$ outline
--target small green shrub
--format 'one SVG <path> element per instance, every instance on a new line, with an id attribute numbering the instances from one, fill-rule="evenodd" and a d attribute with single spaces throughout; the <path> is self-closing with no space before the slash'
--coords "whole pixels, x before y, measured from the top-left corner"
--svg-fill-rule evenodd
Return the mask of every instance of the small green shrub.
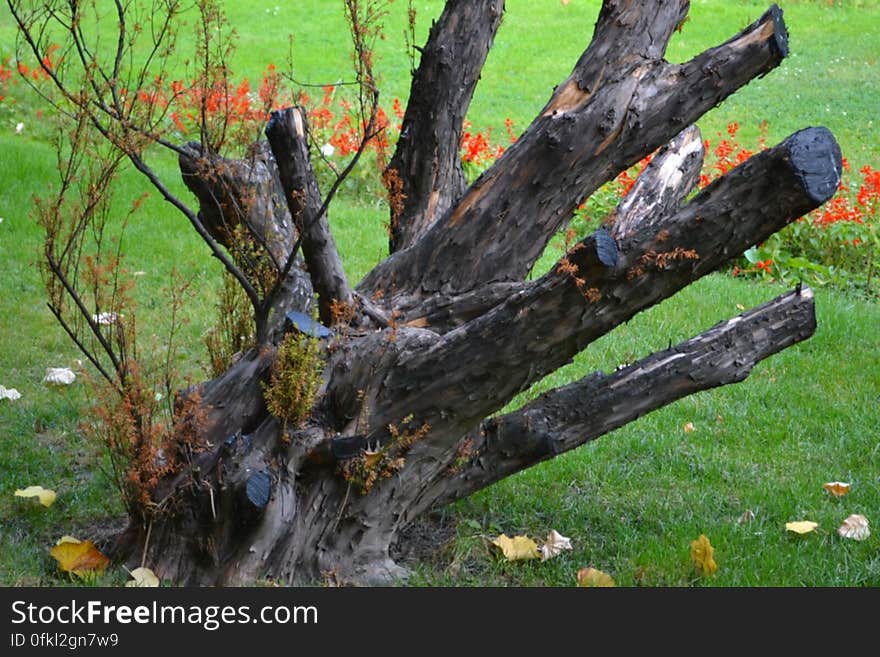
<path id="1" fill-rule="evenodd" d="M 264 395 L 269 412 L 282 422 L 284 433 L 289 425 L 297 426 L 306 419 L 314 403 L 320 386 L 323 363 L 318 339 L 295 333 L 288 333 L 279 346 L 268 385 L 264 384 Z"/>

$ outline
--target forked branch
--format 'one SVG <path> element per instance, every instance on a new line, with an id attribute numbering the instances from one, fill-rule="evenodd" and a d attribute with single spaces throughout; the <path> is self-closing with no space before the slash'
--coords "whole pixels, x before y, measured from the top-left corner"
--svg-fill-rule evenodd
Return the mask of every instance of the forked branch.
<path id="1" fill-rule="evenodd" d="M 570 217 L 578 205 L 597 188 L 663 144 L 747 82 L 774 69 L 787 54 L 787 36 L 779 8 L 774 6 L 762 17 L 731 40 L 679 66 L 658 59 L 646 60 L 642 55 L 622 59 L 619 69 L 596 73 L 597 78 L 588 82 L 576 76 L 570 78 L 517 142 L 469 188 L 463 197 L 411 248 L 397 253 L 375 268 L 358 288 L 367 292 L 381 290 L 387 295 L 424 297 L 437 292 L 447 294 L 469 290 L 491 282 L 522 280 L 546 247 L 547 242 Z M 644 33 L 640 38 L 653 43 L 651 33 Z M 597 38 L 616 32 L 598 30 Z M 648 47 L 639 51 L 654 52 L 656 48 Z M 666 16 L 670 23 L 678 13 Z"/>

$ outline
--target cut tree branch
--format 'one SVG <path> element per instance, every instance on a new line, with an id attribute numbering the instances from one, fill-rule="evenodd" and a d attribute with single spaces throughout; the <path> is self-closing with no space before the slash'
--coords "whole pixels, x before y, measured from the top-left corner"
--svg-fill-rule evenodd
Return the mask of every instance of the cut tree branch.
<path id="1" fill-rule="evenodd" d="M 276 269 L 280 271 L 291 251 L 296 233 L 287 206 L 283 200 L 283 189 L 278 176 L 274 158 L 267 142 L 256 142 L 248 156 L 240 160 L 231 160 L 215 154 L 205 153 L 198 142 L 190 142 L 185 145 L 178 159 L 183 181 L 199 202 L 199 217 L 206 228 L 217 241 L 234 253 L 240 245 L 236 244 L 236 230 L 243 225 L 251 237 L 270 254 Z"/>
<path id="2" fill-rule="evenodd" d="M 270 340 L 283 324 L 285 313 L 289 310 L 308 311 L 313 301 L 313 287 L 308 275 L 299 265 L 301 261 L 295 252 L 295 226 L 283 198 L 284 194 L 273 155 L 267 141 L 255 143 L 249 156 L 240 160 L 231 160 L 215 154 L 206 154 L 196 141 L 183 146 L 178 159 L 183 181 L 199 201 L 198 219 L 212 239 L 232 253 L 249 281 L 257 281 L 265 276 L 267 267 L 275 271 L 274 295 L 261 288 L 254 298 L 248 294 L 254 307 L 258 342 Z M 242 237 L 249 238 L 266 253 L 262 256 L 243 242 Z M 296 258 L 297 266 L 285 267 L 291 258 Z"/>
<path id="3" fill-rule="evenodd" d="M 306 119 L 301 109 L 293 107 L 273 112 L 266 129 L 266 134 L 277 163 L 280 178 L 288 208 L 301 237 L 303 255 L 314 289 L 318 296 L 319 315 L 324 324 L 330 325 L 334 318 L 330 308 L 334 301 L 350 305 L 353 299 L 351 290 L 327 220 L 326 207 L 322 202 L 309 155 Z"/>
<path id="4" fill-rule="evenodd" d="M 391 253 L 411 245 L 461 197 L 467 186 L 459 153 L 463 122 L 482 69 L 502 17 L 504 0 L 448 0 L 441 16 L 432 28 L 413 79 L 396 151 L 385 172 L 385 181 L 398 203 L 392 203 L 390 246 Z"/>
<path id="5" fill-rule="evenodd" d="M 600 437 L 652 411 L 697 392 L 742 381 L 747 377 L 756 363 L 813 335 L 816 325 L 813 292 L 808 288 L 799 288 L 718 325 L 698 336 L 669 349 L 654 354 L 610 375 L 595 373 L 571 384 L 546 393 L 515 412 L 484 421 L 478 431 L 470 434 L 465 443 L 470 457 L 466 464 L 438 479 L 423 501 L 442 505 L 464 497 L 505 477 Z"/>

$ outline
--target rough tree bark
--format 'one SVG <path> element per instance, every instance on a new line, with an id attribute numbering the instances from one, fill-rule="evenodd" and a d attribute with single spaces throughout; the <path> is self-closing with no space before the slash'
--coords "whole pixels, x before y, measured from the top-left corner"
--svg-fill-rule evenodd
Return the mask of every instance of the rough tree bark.
<path id="1" fill-rule="evenodd" d="M 163 480 L 154 494 L 162 509 L 147 527 L 134 521 L 119 542 L 119 556 L 150 564 L 159 575 L 181 584 L 234 584 L 265 577 L 305 583 L 329 574 L 345 582 L 385 583 L 405 573 L 389 558 L 389 546 L 416 516 L 586 442 L 690 393 L 743 380 L 755 363 L 811 335 L 816 327 L 811 290 L 798 289 L 608 376 L 599 372 L 542 396 L 517 411 L 488 419 L 519 393 L 569 361 L 595 339 L 741 254 L 832 196 L 839 182 L 842 157 L 833 136 L 824 128 L 807 128 L 752 158 L 692 197 L 703 159 L 702 140 L 693 122 L 736 90 L 779 65 L 789 50 L 782 12 L 775 5 L 740 34 L 680 65 L 662 59 L 669 39 L 688 13 L 686 0 L 604 1 L 590 45 L 519 140 L 471 186 L 466 188 L 458 152 L 462 122 L 503 12 L 503 0 L 448 0 L 423 50 L 396 150 L 384 178 L 401 203 L 392 204 L 391 254 L 353 289 L 345 278 L 308 157 L 307 127 L 296 107 L 274 115 L 256 165 L 229 162 L 221 185 L 203 175 L 196 144 L 180 159 L 184 178 L 200 202 L 203 220 L 217 240 L 234 250 L 231 228 L 243 222 L 282 266 L 301 240 L 303 265 L 288 267 L 289 291 L 275 298 L 276 310 L 305 309 L 317 291 L 321 318 L 330 325 L 333 301 L 356 308 L 352 326 L 338 322 L 324 339 L 323 384 L 309 419 L 287 431 L 267 412 L 262 391 L 281 330 L 264 331 L 260 344 L 222 375 L 200 387 L 207 418 L 201 437 L 213 447 L 193 457 L 190 467 Z M 586 197 L 631 165 L 663 147 L 604 226 L 574 246 L 549 273 L 533 281 L 524 280 L 545 247 Z M 355 471 L 376 477 L 366 493 L 350 476 Z"/>

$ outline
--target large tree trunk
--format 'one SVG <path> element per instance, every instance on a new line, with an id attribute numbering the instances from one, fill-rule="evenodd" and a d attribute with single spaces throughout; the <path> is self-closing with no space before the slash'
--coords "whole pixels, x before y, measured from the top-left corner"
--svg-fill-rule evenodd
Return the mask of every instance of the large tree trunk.
<path id="1" fill-rule="evenodd" d="M 841 155 L 833 136 L 824 128 L 807 128 L 749 160 L 692 197 L 703 158 L 702 139 L 693 122 L 741 86 L 776 67 L 787 54 L 787 32 L 777 6 L 733 38 L 681 65 L 663 60 L 667 41 L 687 15 L 687 1 L 603 2 L 591 44 L 517 143 L 466 190 L 457 151 L 461 125 L 503 11 L 502 0 L 449 0 L 422 53 L 401 135 L 385 176 L 405 198 L 392 209 L 391 255 L 352 290 L 343 273 L 310 164 L 305 121 L 297 108 L 275 114 L 257 164 L 231 166 L 222 196 L 200 172 L 197 147 L 181 163 L 187 183 L 201 201 L 204 223 L 232 250 L 230 226 L 243 222 L 300 292 L 278 295 L 275 310 L 306 309 L 314 289 L 325 325 L 339 319 L 330 312 L 333 301 L 356 307 L 356 317 L 323 337 L 323 385 L 308 420 L 290 428 L 267 412 L 262 393 L 282 331 L 278 324 L 262 333 L 261 343 L 199 392 L 208 416 L 201 436 L 210 447 L 153 491 L 158 510 L 148 520 L 134 521 L 119 543 L 120 553 L 181 584 L 230 584 L 270 578 L 285 582 L 311 582 L 323 577 L 343 582 L 384 583 L 404 574 L 389 558 L 389 548 L 402 530 L 420 514 L 575 447 L 693 392 L 744 380 L 755 363 L 809 336 L 816 328 L 811 290 L 800 288 L 610 375 L 598 373 L 548 393 L 515 412 L 489 419 L 516 396 L 615 327 L 733 259 L 834 195 L 840 178 Z M 524 280 L 546 245 L 590 193 L 662 146 L 636 184 L 602 228 L 578 243 L 543 278 Z M 290 267 L 300 242 L 304 264 Z M 242 211 L 239 200 L 259 196 Z"/>

